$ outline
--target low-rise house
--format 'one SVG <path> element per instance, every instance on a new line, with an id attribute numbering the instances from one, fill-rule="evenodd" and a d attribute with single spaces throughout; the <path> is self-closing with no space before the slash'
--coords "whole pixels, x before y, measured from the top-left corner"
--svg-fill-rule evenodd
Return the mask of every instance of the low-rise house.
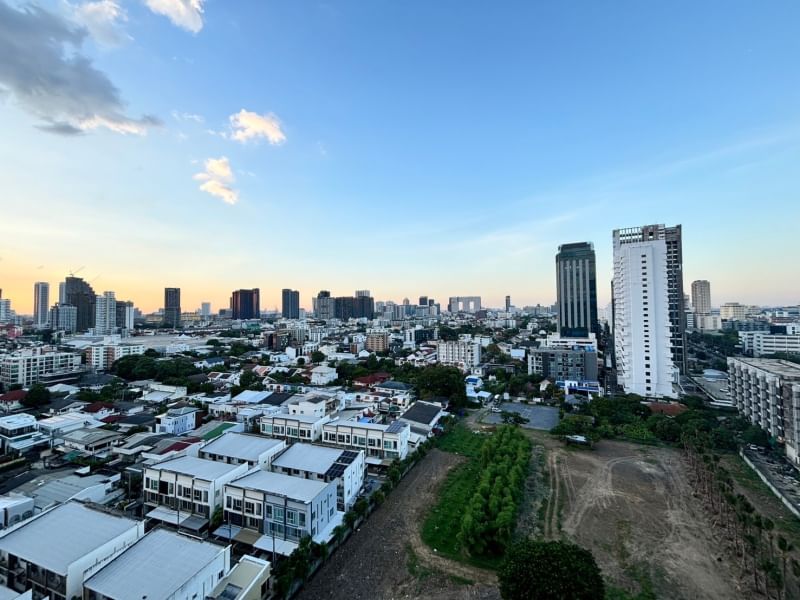
<path id="1" fill-rule="evenodd" d="M 324 386 L 334 382 L 338 378 L 337 369 L 325 365 L 320 365 L 311 369 L 311 384 L 314 385 Z"/>
<path id="2" fill-rule="evenodd" d="M 445 414 L 440 404 L 422 401 L 417 401 L 404 413 L 398 419 L 410 425 L 413 432 L 423 435 L 428 436 L 432 434 L 434 428 Z"/>
<path id="3" fill-rule="evenodd" d="M 32 499 L 34 507 L 33 512 L 37 514 L 55 506 L 73 500 L 84 501 L 106 506 L 124 494 L 120 486 L 121 474 L 110 471 L 100 470 L 93 474 L 64 473 L 60 471 L 37 473 L 37 477 L 17 487 L 17 492 Z"/>
<path id="4" fill-rule="evenodd" d="M 22 403 L 28 392 L 20 388 L 19 390 L 13 390 L 0 395 L 0 412 L 9 413 L 13 411 L 21 409 L 23 407 Z"/>
<path id="5" fill-rule="evenodd" d="M 11 493 L 0 497 L 0 531 L 15 525 L 22 521 L 32 517 L 34 513 L 34 500 L 24 495 L 16 493 Z"/>
<path id="6" fill-rule="evenodd" d="M 167 433 L 175 435 L 181 435 L 195 429 L 197 425 L 197 421 L 199 414 L 198 408 L 186 406 L 186 407 L 168 409 L 167 412 L 156 416 L 156 432 L 161 433 Z"/>
<path id="7" fill-rule="evenodd" d="M 144 495 L 145 505 L 152 508 L 145 516 L 198 531 L 205 527 L 217 508 L 222 505 L 222 490 L 225 484 L 246 473 L 249 468 L 247 464 L 235 465 L 188 456 L 183 456 L 147 466 L 144 475 Z"/>
<path id="8" fill-rule="evenodd" d="M 271 562 L 249 555 L 244 555 L 212 592 L 206 596 L 206 600 L 260 600 L 266 596 L 271 572 Z"/>
<path id="9" fill-rule="evenodd" d="M 86 456 L 106 456 L 115 445 L 123 438 L 122 434 L 116 432 L 103 429 L 93 428 L 82 428 L 63 435 L 63 445 L 68 453 L 70 451 L 75 451 Z"/>
<path id="10" fill-rule="evenodd" d="M 0 538 L 0 583 L 20 592 L 32 589 L 37 597 L 48 597 L 54 600 L 66 600 L 83 597 L 83 586 L 85 582 L 144 535 L 144 523 L 92 508 L 79 502 L 72 501 L 60 505 L 27 521 Z"/>
<path id="11" fill-rule="evenodd" d="M 231 482 L 225 486 L 225 506 L 224 521 L 228 524 L 249 529 L 264 535 L 269 539 L 253 545 L 267 551 L 273 543 L 277 553 L 289 555 L 303 536 L 310 536 L 316 541 L 329 541 L 333 527 L 342 519 L 336 509 L 337 503 L 336 483 L 309 480 L 261 470 L 254 470 L 246 475 Z"/>
<path id="12" fill-rule="evenodd" d="M 279 439 L 284 439 L 291 443 L 298 441 L 312 442 L 321 439 L 324 424 L 330 420 L 329 416 L 322 417 L 302 415 L 276 414 L 278 415 L 264 415 L 259 421 L 260 432 L 265 435 Z"/>
<path id="13" fill-rule="evenodd" d="M 323 443 L 349 450 L 363 450 L 366 454 L 366 463 L 371 464 L 380 464 L 398 459 L 402 460 L 407 456 L 410 427 L 407 423 L 396 421 L 388 425 L 384 425 L 358 420 L 347 420 L 335 419 L 323 426 Z"/>
<path id="14" fill-rule="evenodd" d="M 202 446 L 199 451 L 199 458 L 232 464 L 246 464 L 250 467 L 270 468 L 273 458 L 286 448 L 286 441 L 274 439 L 257 435 L 229 432 Z"/>
<path id="15" fill-rule="evenodd" d="M 156 529 L 151 531 L 89 578 L 84 585 L 85 592 L 83 596 L 84 600 L 129 600 L 142 598 L 164 600 L 205 599 L 227 575 L 230 569 L 230 547 L 184 535 L 164 529 Z"/>
<path id="16" fill-rule="evenodd" d="M 297 477 L 327 482 L 335 481 L 337 485 L 337 510 L 345 512 L 351 508 L 364 484 L 365 464 L 365 453 L 361 451 L 344 450 L 303 443 L 295 443 L 272 461 L 271 471 Z"/>
<path id="17" fill-rule="evenodd" d="M 25 452 L 36 447 L 49 445 L 49 437 L 39 431 L 39 424 L 34 416 L 23 413 L 0 417 L 0 453 L 5 454 Z"/>
<path id="18" fill-rule="evenodd" d="M 71 412 L 66 414 L 57 415 L 38 421 L 38 425 L 39 431 L 50 439 L 51 445 L 57 445 L 63 443 L 65 435 L 76 430 L 86 428 L 99 428 L 105 424 L 84 413 L 80 412 Z"/>

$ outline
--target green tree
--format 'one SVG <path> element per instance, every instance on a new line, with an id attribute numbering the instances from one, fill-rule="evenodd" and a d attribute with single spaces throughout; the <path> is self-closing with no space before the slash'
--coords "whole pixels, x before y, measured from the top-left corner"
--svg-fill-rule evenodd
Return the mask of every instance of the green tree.
<path id="1" fill-rule="evenodd" d="M 320 351 L 314 350 L 311 354 L 311 363 L 318 364 L 326 360 L 326 355 Z"/>
<path id="2" fill-rule="evenodd" d="M 601 572 L 592 554 L 587 550 L 571 543 L 559 541 L 541 541 L 525 540 L 509 548 L 504 562 L 498 572 L 501 595 L 504 600 L 560 600 L 568 598 L 572 600 L 602 600 L 606 594 Z"/>
<path id="3" fill-rule="evenodd" d="M 46 404 L 50 402 L 50 391 L 43 385 L 38 383 L 31 386 L 26 395 L 21 401 L 21 404 L 26 407 L 37 407 Z"/>
<path id="4" fill-rule="evenodd" d="M 752 444 L 764 447 L 768 446 L 769 442 L 769 435 L 764 430 L 757 426 L 751 425 L 746 429 L 742 435 L 743 441 L 747 444 Z"/>

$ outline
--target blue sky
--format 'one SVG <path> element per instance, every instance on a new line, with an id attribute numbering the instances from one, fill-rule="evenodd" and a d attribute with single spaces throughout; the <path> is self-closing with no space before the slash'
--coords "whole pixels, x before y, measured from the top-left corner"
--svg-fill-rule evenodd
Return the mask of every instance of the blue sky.
<path id="1" fill-rule="evenodd" d="M 282 286 L 300 289 L 303 307 L 320 288 L 343 294 L 368 287 L 378 299 L 479 294 L 498 306 L 507 293 L 517 305 L 554 301 L 553 257 L 560 243 L 588 240 L 596 245 L 600 280 L 610 281 L 611 229 L 657 222 L 684 225 L 685 285 L 698 278 L 712 280 L 712 302 L 796 303 L 800 300 L 798 163 L 800 159 L 800 6 L 795 2 L 570 2 L 256 2 L 184 0 L 41 1 L 37 5 L 70 31 L 83 26 L 89 33 L 55 42 L 42 31 L 53 24 L 27 5 L 0 0 L 0 51 L 0 118 L 0 207 L 0 285 L 19 311 L 31 311 L 33 280 L 56 282 L 79 265 L 98 291 L 110 289 L 148 310 L 160 307 L 164 286 L 181 286 L 186 310 L 206 300 L 223 307 L 233 288 L 260 286 L 266 307 L 276 306 Z M 65 88 L 43 88 L 35 98 L 28 93 L 30 70 L 72 75 L 76 55 L 92 62 L 93 74 Z M 31 66 L 34 42 L 39 40 L 44 58 Z M 608 302 L 608 285 L 600 283 L 600 304 Z M 114 98 L 96 74 L 119 90 Z"/>

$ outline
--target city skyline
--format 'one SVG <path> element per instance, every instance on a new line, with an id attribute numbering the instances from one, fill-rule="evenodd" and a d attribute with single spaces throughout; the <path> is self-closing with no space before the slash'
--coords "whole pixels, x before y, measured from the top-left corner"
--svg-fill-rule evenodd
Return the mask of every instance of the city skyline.
<path id="1" fill-rule="evenodd" d="M 19 313 L 33 314 L 33 282 L 57 283 L 78 267 L 96 290 L 112 290 L 148 312 L 160 308 L 165 285 L 183 289 L 182 305 L 193 310 L 204 300 L 222 308 L 235 288 L 260 287 L 263 307 L 280 308 L 282 287 L 299 290 L 303 309 L 321 288 L 340 294 L 368 286 L 377 300 L 479 294 L 489 306 L 502 306 L 506 294 L 519 306 L 555 301 L 552 259 L 559 245 L 587 241 L 596 247 L 599 306 L 608 304 L 612 265 L 611 231 L 644 223 L 681 223 L 684 231 L 684 285 L 703 278 L 713 282 L 715 303 L 797 304 L 800 298 L 779 257 L 800 255 L 793 229 L 800 214 L 795 166 L 800 158 L 800 82 L 794 57 L 800 49 L 794 27 L 800 7 L 791 2 L 773 2 L 768 10 L 744 3 L 678 7 L 630 4 L 582 9 L 511 2 L 503 11 L 444 3 L 412 7 L 384 2 L 312 6 L 211 3 L 181 14 L 150 10 L 145 3 L 113 3 L 121 12 L 97 16 L 76 9 L 85 3 L 37 2 L 45 13 L 0 0 L 0 20 L 26 30 L 26 51 L 17 51 L 14 36 L 0 26 L 0 48 L 8 48 L 10 68 L 0 72 L 0 127 L 13 142 L 1 145 L 5 218 L 0 223 L 0 285 Z M 64 74 L 65 89 L 43 87 L 36 97 L 27 92 L 31 68 L 16 61 L 36 50 L 42 57 L 40 68 Z M 84 73 L 63 57 L 74 53 L 89 60 Z M 53 22 L 61 33 L 48 38 Z M 103 252 L 89 252 L 87 240 Z"/>

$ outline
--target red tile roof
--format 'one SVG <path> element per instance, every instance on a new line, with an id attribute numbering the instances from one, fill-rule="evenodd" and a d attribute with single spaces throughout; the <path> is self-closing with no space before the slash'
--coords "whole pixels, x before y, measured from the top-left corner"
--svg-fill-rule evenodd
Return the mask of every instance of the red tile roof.
<path id="1" fill-rule="evenodd" d="M 8 403 L 20 402 L 26 397 L 27 393 L 25 390 L 14 390 L 1 395 L 0 396 L 0 401 Z"/>

